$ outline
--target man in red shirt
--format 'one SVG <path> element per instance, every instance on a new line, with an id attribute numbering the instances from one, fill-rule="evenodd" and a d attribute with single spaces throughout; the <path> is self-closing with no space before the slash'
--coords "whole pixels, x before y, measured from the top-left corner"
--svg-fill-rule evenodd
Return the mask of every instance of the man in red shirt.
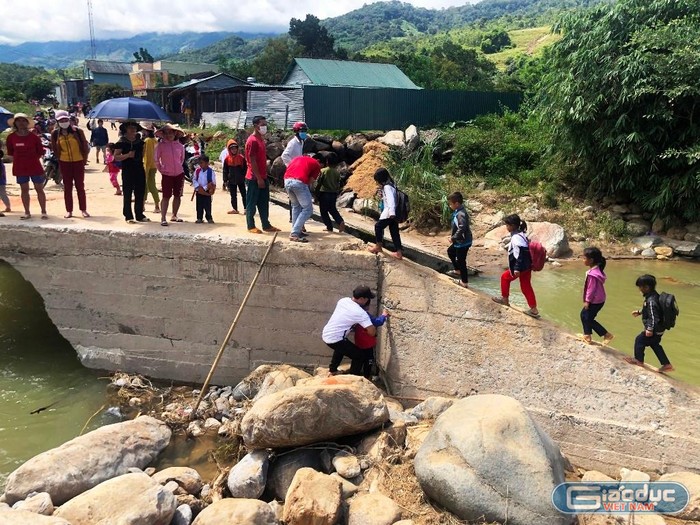
<path id="1" fill-rule="evenodd" d="M 289 197 L 292 208 L 292 230 L 290 236 L 290 240 L 296 242 L 307 242 L 303 229 L 305 222 L 312 216 L 313 208 L 310 186 L 313 182 L 320 174 L 321 166 L 318 161 L 314 158 L 302 155 L 294 158 L 288 166 L 284 176 L 284 187 Z"/>
<path id="2" fill-rule="evenodd" d="M 30 131 L 34 124 L 26 114 L 16 113 L 13 118 L 8 119 L 8 124 L 15 129 L 7 138 L 7 150 L 9 155 L 13 157 L 13 173 L 21 189 L 21 198 L 25 213 L 19 218 L 23 220 L 31 219 L 30 206 L 29 181 L 33 183 L 41 209 L 41 219 L 48 219 L 46 208 L 46 197 L 44 191 L 45 178 L 42 165 L 40 160 L 45 152 L 40 138 Z"/>
<path id="3" fill-rule="evenodd" d="M 267 173 L 266 143 L 263 136 L 267 133 L 267 125 L 265 117 L 256 115 L 253 119 L 254 133 L 247 139 L 245 147 L 245 159 L 247 164 L 246 183 L 247 188 L 246 203 L 246 216 L 248 231 L 252 233 L 277 232 L 281 230 L 272 226 L 269 221 L 269 183 Z M 256 207 L 259 213 L 263 231 L 256 227 L 254 218 Z"/>

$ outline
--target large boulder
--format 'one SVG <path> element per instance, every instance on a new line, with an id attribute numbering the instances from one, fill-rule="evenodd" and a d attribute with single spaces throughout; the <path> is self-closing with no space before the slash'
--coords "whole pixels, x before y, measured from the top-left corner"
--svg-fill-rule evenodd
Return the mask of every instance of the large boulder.
<path id="1" fill-rule="evenodd" d="M 202 511 L 191 525 L 218 525 L 229 524 L 252 525 L 278 525 L 279 523 L 274 512 L 269 505 L 259 500 L 251 499 L 226 498 L 215 502 Z"/>
<path id="2" fill-rule="evenodd" d="M 410 125 L 405 131 L 405 140 L 406 146 L 409 151 L 413 151 L 419 146 L 420 142 L 420 138 L 418 130 L 415 125 Z"/>
<path id="3" fill-rule="evenodd" d="M 295 386 L 264 397 L 254 403 L 241 422 L 241 431 L 246 447 L 255 449 L 299 446 L 320 441 L 330 440 L 371 430 L 380 426 L 390 418 L 382 392 L 364 378 L 356 376 L 330 376 L 304 380 Z"/>
<path id="4" fill-rule="evenodd" d="M 700 521 L 700 475 L 695 473 L 687 472 L 678 472 L 662 475 L 658 481 L 672 482 L 676 482 L 680 483 L 686 487 L 690 494 L 690 499 L 685 509 L 677 514 L 673 515 L 674 518 L 693 521 Z"/>
<path id="5" fill-rule="evenodd" d="M 233 498 L 244 498 L 257 499 L 262 495 L 266 485 L 269 462 L 269 454 L 264 450 L 258 450 L 250 453 L 243 457 L 237 464 L 233 466 L 228 476 L 227 485 Z"/>
<path id="6" fill-rule="evenodd" d="M 461 519 L 507 522 L 511 525 L 530 525 L 536 523 L 563 525 L 571 522 L 571 518 L 558 513 L 551 504 L 552 490 L 564 480 L 564 460 L 557 446 L 536 424 L 517 400 L 501 395 L 476 395 L 457 401 L 439 417 L 417 453 L 414 461 L 415 471 L 420 484 L 426 494 Z"/>
<path id="7" fill-rule="evenodd" d="M 144 473 L 131 473 L 108 480 L 64 503 L 53 515 L 67 519 L 72 525 L 119 524 L 132 524 L 169 525 L 177 507 L 177 501 L 174 495 Z"/>
<path id="8" fill-rule="evenodd" d="M 361 134 L 356 134 L 346 137 L 344 143 L 347 151 L 352 159 L 356 159 L 362 156 L 364 147 L 368 140 L 365 135 Z"/>
<path id="9" fill-rule="evenodd" d="M 267 395 L 295 386 L 299 379 L 306 379 L 311 377 L 311 375 L 297 368 L 287 365 L 280 365 L 279 368 L 270 372 L 266 375 L 260 388 L 254 399 L 254 402 Z"/>
<path id="10" fill-rule="evenodd" d="M 283 520 L 287 525 L 334 525 L 340 521 L 342 498 L 341 484 L 337 479 L 309 468 L 302 468 L 296 473 L 285 499 L 284 507 Z"/>
<path id="11" fill-rule="evenodd" d="M 50 516 L 54 513 L 54 506 L 50 496 L 48 493 L 43 492 L 41 493 L 37 493 L 30 496 L 26 499 L 15 503 L 12 508 L 31 512 L 43 515 Z"/>
<path id="12" fill-rule="evenodd" d="M 134 420 L 104 426 L 82 436 L 73 439 L 58 447 L 37 455 L 22 465 L 9 476 L 5 487 L 5 499 L 11 504 L 26 497 L 33 492 L 48 492 L 55 505 L 59 505 L 107 480 L 126 473 L 133 467 L 143 469 L 170 443 L 171 431 L 165 423 L 149 416 L 141 416 Z"/>
<path id="13" fill-rule="evenodd" d="M 668 241 L 667 244 L 672 247 L 675 254 L 686 257 L 691 257 L 696 258 L 700 257 L 700 244 L 691 242 L 686 242 Z"/>
<path id="14" fill-rule="evenodd" d="M 325 450 L 312 449 L 306 448 L 300 448 L 281 455 L 276 456 L 270 464 L 267 477 L 266 490 L 270 496 L 283 501 L 295 476 L 297 471 L 303 468 L 310 468 L 322 472 L 328 473 L 325 464 L 324 456 Z"/>
<path id="15" fill-rule="evenodd" d="M 378 142 L 382 143 L 388 146 L 400 147 L 404 147 L 405 143 L 404 132 L 401 130 L 393 130 L 388 132 L 384 136 L 377 138 Z"/>
<path id="16" fill-rule="evenodd" d="M 379 493 L 371 493 L 357 496 L 350 501 L 349 510 L 348 525 L 391 525 L 401 519 L 401 508 L 391 499 Z"/>
<path id="17" fill-rule="evenodd" d="M 281 184 L 284 178 L 284 175 L 286 171 L 286 166 L 283 161 L 281 157 L 277 157 L 272 163 L 270 170 L 270 175 L 273 181 L 277 183 Z"/>
<path id="18" fill-rule="evenodd" d="M 277 158 L 281 156 L 285 148 L 281 141 L 280 143 L 276 141 L 268 143 L 266 149 L 266 153 L 268 160 L 273 161 Z"/>
<path id="19" fill-rule="evenodd" d="M 552 258 L 557 258 L 569 256 L 571 251 L 566 233 L 563 227 L 557 224 L 548 222 L 530 222 L 528 226 L 527 236 L 530 240 L 534 240 L 540 242 L 546 250 L 548 256 Z M 485 247 L 495 247 L 499 245 L 503 239 L 509 236 L 506 226 L 502 225 L 488 232 L 485 236 Z"/>
<path id="20" fill-rule="evenodd" d="M 71 523 L 60 517 L 40 515 L 30 511 L 9 509 L 9 508 L 4 509 L 0 507 L 0 525 L 72 525 Z"/>

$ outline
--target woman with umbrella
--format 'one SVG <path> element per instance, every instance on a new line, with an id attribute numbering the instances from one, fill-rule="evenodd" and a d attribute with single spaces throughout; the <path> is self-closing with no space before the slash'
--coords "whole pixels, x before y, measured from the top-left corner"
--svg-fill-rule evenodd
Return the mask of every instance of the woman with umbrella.
<path id="1" fill-rule="evenodd" d="M 65 218 L 73 218 L 73 185 L 75 184 L 80 210 L 84 218 L 90 217 L 86 207 L 86 196 L 84 183 L 85 177 L 85 165 L 88 160 L 89 146 L 82 130 L 71 125 L 69 113 L 65 111 L 56 111 L 56 119 L 59 127 L 53 131 L 51 135 L 52 149 L 57 156 L 64 185 L 64 199 L 66 210 Z"/>
<path id="2" fill-rule="evenodd" d="M 142 128 L 137 121 L 128 120 L 120 125 L 119 129 L 122 135 L 115 145 L 114 157 L 115 161 L 121 162 L 122 170 L 123 212 L 125 219 L 128 223 L 143 222 L 151 222 L 144 214 L 144 202 L 146 183 L 146 177 L 143 160 L 144 144 L 138 133 Z M 133 194 L 135 200 L 133 210 L 131 204 Z"/>

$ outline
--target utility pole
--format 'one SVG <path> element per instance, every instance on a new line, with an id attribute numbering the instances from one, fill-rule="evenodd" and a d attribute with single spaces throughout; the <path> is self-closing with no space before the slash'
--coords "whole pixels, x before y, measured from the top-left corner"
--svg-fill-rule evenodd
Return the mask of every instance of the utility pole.
<path id="1" fill-rule="evenodd" d="M 94 29 L 93 18 L 92 0 L 87 0 L 87 4 L 89 21 L 90 36 L 91 58 L 96 60 L 96 45 Z"/>

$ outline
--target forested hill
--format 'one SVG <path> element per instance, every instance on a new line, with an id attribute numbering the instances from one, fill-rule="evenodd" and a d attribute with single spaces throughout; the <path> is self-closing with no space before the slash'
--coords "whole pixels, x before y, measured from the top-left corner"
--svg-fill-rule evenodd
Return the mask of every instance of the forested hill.
<path id="1" fill-rule="evenodd" d="M 563 11 L 573 9 L 589 7 L 607 0 L 483 0 L 479 3 L 440 10 L 417 8 L 409 4 L 395 0 L 390 2 L 381 2 L 365 5 L 361 8 L 341 16 L 324 20 L 322 24 L 335 39 L 335 44 L 351 51 L 358 51 L 376 43 L 399 37 L 431 34 L 456 28 L 479 21 L 488 21 L 508 16 L 521 27 L 531 27 L 551 22 Z"/>

